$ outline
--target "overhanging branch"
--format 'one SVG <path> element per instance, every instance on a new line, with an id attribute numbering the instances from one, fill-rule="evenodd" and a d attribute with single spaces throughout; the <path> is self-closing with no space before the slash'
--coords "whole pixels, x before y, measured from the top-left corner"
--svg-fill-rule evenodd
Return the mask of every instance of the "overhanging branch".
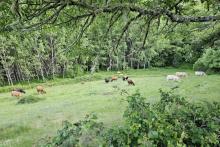
<path id="1" fill-rule="evenodd" d="M 81 8 L 85 10 L 83 11 L 95 12 L 96 14 L 97 15 L 103 13 L 114 13 L 119 10 L 122 11 L 129 11 L 140 14 L 145 15 L 157 16 L 162 15 L 167 17 L 173 22 L 183 23 L 188 22 L 202 22 L 215 21 L 220 20 L 220 15 L 206 16 L 188 16 L 180 15 L 176 14 L 170 10 L 162 8 L 157 8 L 147 9 L 143 7 L 136 5 L 123 3 L 122 5 L 121 3 L 115 4 L 102 6 L 92 5 L 88 3 L 74 0 L 70 0 L 66 1 L 56 1 L 44 4 L 36 10 L 36 12 L 30 14 L 26 14 L 30 16 L 28 16 L 28 20 L 30 20 L 35 17 L 39 17 L 40 16 L 46 12 L 52 9 L 58 9 L 60 6 L 65 4 L 65 7 L 71 8 L 69 7 L 77 8 Z M 20 7 L 21 9 L 23 4 L 24 6 L 24 3 L 18 5 L 22 5 Z M 27 2 L 26 5 L 30 5 Z"/>
<path id="2" fill-rule="evenodd" d="M 61 12 L 69 13 L 73 18 L 68 18 L 59 24 L 67 23 L 71 21 L 77 21 L 81 19 L 85 19 L 87 16 L 87 14 L 94 14 L 97 16 L 104 13 L 113 14 L 110 22 L 108 31 L 118 20 L 120 16 L 124 13 L 131 12 L 138 15 L 139 14 L 143 16 L 153 16 L 155 19 L 158 16 L 162 16 L 168 18 L 170 21 L 178 23 L 201 22 L 209 22 L 216 21 L 220 20 L 220 16 L 218 12 L 217 15 L 203 16 L 190 16 L 182 15 L 174 13 L 171 9 L 161 7 L 157 8 L 151 7 L 153 8 L 146 8 L 140 5 L 136 4 L 136 5 L 129 3 L 119 3 L 113 4 L 109 3 L 105 5 L 92 4 L 88 2 L 77 0 L 64 0 L 66 1 L 58 0 L 49 0 L 51 1 L 46 0 L 33 2 L 34 1 L 24 0 L 24 1 L 17 3 L 18 7 L 21 12 L 22 16 L 26 16 L 21 19 L 27 26 L 21 29 L 41 27 L 42 25 L 49 24 L 57 22 L 58 17 L 63 13 Z M 81 12 L 80 17 L 73 13 L 73 11 L 66 11 L 71 9 Z M 179 0 L 173 7 L 178 6 L 183 0 Z M 56 10 L 52 15 L 47 15 L 53 11 L 51 10 Z M 33 20 L 38 21 L 31 25 L 30 25 Z M 124 28 L 122 31 L 124 32 Z M 40 19 L 33 19 L 38 18 Z"/>
<path id="3" fill-rule="evenodd" d="M 118 40 L 115 48 L 117 49 L 120 42 L 124 34 L 128 29 L 132 22 L 136 20 L 142 16 L 142 15 L 140 12 L 137 16 L 130 19 L 123 28 L 122 31 L 122 32 Z"/>

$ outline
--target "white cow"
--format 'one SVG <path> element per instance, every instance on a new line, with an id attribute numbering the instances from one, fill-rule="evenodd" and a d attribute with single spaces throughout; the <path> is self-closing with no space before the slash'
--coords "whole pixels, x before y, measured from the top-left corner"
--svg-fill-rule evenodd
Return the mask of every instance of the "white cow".
<path id="1" fill-rule="evenodd" d="M 205 72 L 201 71 L 195 71 L 195 75 L 198 76 L 205 76 L 207 74 Z"/>
<path id="2" fill-rule="evenodd" d="M 166 80 L 167 78 L 167 82 L 168 80 L 179 81 L 180 79 L 178 76 L 174 75 L 167 75 Z"/>
<path id="3" fill-rule="evenodd" d="M 187 77 L 189 75 L 185 72 L 176 72 L 176 76 L 181 77 L 179 78 L 183 77 Z"/>

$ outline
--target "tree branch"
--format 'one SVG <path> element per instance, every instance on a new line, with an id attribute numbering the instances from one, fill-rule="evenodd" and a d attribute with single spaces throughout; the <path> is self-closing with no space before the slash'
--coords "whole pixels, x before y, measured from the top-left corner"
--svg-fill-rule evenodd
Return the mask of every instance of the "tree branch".
<path id="1" fill-rule="evenodd" d="M 109 26 L 106 32 L 107 35 L 108 33 L 112 27 L 118 20 L 122 15 L 124 13 L 120 12 L 114 19 L 114 17 L 117 13 L 119 11 L 115 11 L 117 12 L 113 14 L 110 20 Z"/>
<path id="2" fill-rule="evenodd" d="M 148 17 L 147 24 L 145 34 L 142 46 L 143 49 L 146 43 L 146 40 L 149 33 L 151 22 L 153 19 L 153 17 L 149 18 Z"/>
<path id="3" fill-rule="evenodd" d="M 135 17 L 131 18 L 126 24 L 122 30 L 122 32 L 118 40 L 116 45 L 116 49 L 117 49 L 120 42 L 123 36 L 126 31 L 126 29 L 127 31 L 129 27 L 132 22 L 136 20 L 143 15 L 140 13 Z"/>
<path id="4" fill-rule="evenodd" d="M 63 9 L 64 9 L 66 5 L 64 3 L 63 5 L 59 7 L 59 9 L 55 11 L 53 15 L 52 15 L 46 19 L 38 23 L 36 23 L 32 25 L 26 27 L 22 27 L 22 29 L 27 29 L 32 28 L 39 27 L 45 24 L 46 24 L 50 23 L 48 22 L 52 20 L 52 23 L 54 23 L 59 15 L 59 14 L 62 10 Z"/>
<path id="5" fill-rule="evenodd" d="M 65 51 L 67 51 L 71 48 L 70 47 L 74 45 L 78 42 L 79 42 L 82 37 L 84 33 L 88 28 L 94 21 L 96 16 L 94 15 L 91 16 L 93 17 L 88 16 L 86 20 L 79 33 L 79 34 L 76 39 Z"/>
<path id="6" fill-rule="evenodd" d="M 46 24 L 50 21 L 55 20 L 51 22 L 54 23 L 58 17 L 61 11 L 65 11 L 64 8 L 69 7 L 67 8 L 73 7 L 73 9 L 80 8 L 80 11 L 83 10 L 82 14 L 83 13 L 95 13 L 96 15 L 104 13 L 115 13 L 119 10 L 123 13 L 131 12 L 147 16 L 163 16 L 168 18 L 173 22 L 181 23 L 198 22 L 205 22 L 216 21 L 220 20 L 220 15 L 204 16 L 190 16 L 180 15 L 176 14 L 167 8 L 167 9 L 159 7 L 160 8 L 145 8 L 139 5 L 135 5 L 130 3 L 122 3 L 103 5 L 105 6 L 99 5 L 93 5 L 88 2 L 76 0 L 70 0 L 64 1 L 60 0 L 48 1 L 39 2 L 35 4 L 32 1 L 31 3 L 27 0 L 27 1 L 20 3 L 18 3 L 19 7 L 26 17 L 26 20 L 22 20 L 26 23 L 28 23 L 36 17 L 40 17 L 44 15 L 43 17 L 48 17 L 47 19 L 41 20 L 39 18 L 39 22 L 33 25 L 28 26 L 28 28 L 39 26 Z M 46 16 L 47 12 L 53 10 L 51 9 L 55 9 L 57 11 L 51 16 Z M 110 25 L 110 29 L 111 28 L 120 16 L 119 14 Z M 176 6 L 183 1 L 179 0 L 174 6 Z M 29 13 L 33 11 L 35 11 L 33 13 Z M 113 15 L 112 19 L 115 16 Z M 37 7 L 37 9 L 34 8 Z M 67 21 L 68 22 L 71 20 Z"/>

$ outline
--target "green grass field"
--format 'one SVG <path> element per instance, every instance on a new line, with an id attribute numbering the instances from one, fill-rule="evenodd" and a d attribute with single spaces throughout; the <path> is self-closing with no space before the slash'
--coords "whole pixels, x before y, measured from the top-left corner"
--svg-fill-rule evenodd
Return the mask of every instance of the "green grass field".
<path id="1" fill-rule="evenodd" d="M 146 97 L 148 102 L 156 102 L 159 98 L 159 89 L 168 90 L 173 87 L 178 86 L 175 93 L 187 96 L 190 102 L 211 101 L 220 101 L 220 75 L 209 75 L 205 77 L 195 77 L 192 70 L 183 70 L 189 72 L 189 77 L 186 78 L 179 82 L 166 81 L 166 74 L 173 74 L 177 71 L 181 71 L 182 70 L 170 68 L 172 69 L 161 69 L 139 70 L 131 70 L 125 73 L 135 81 L 136 86 L 128 86 L 127 82 L 123 82 L 121 78 L 117 81 L 106 84 L 103 80 L 97 80 L 83 83 L 72 80 L 67 80 L 68 82 L 61 84 L 51 85 L 46 88 L 47 94 L 43 95 L 38 95 L 35 89 L 30 89 L 26 90 L 25 98 L 32 97 L 43 98 L 39 102 L 28 104 L 17 104 L 18 100 L 10 95 L 10 92 L 2 93 L 0 95 L 0 147 L 5 146 L 28 147 L 38 145 L 42 139 L 46 138 L 55 134 L 57 130 L 61 128 L 63 120 L 68 120 L 74 122 L 83 118 L 87 113 L 95 112 L 98 116 L 100 121 L 102 121 L 107 125 L 114 125 L 123 123 L 123 112 L 126 106 L 126 101 L 124 101 L 127 95 L 121 95 L 120 92 L 122 89 L 126 90 L 130 94 L 137 90 L 138 90 Z M 96 74 L 97 77 L 103 78 L 115 74 L 114 72 L 101 72 Z"/>

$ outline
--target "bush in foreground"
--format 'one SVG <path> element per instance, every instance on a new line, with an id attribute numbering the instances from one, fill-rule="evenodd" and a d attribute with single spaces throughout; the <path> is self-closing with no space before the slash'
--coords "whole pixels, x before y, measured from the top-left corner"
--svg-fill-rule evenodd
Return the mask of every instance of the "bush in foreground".
<path id="1" fill-rule="evenodd" d="M 59 130 L 56 136 L 49 140 L 47 142 L 45 146 L 113 146 L 119 147 L 120 146 L 217 146 L 220 141 L 220 103 L 188 103 L 185 98 L 174 94 L 171 92 L 166 92 L 160 91 L 161 95 L 161 100 L 154 104 L 146 103 L 145 98 L 141 96 L 139 92 L 127 97 L 128 105 L 124 113 L 124 117 L 126 121 L 124 125 L 110 128 L 107 128 L 101 123 L 96 120 L 97 118 L 94 114 L 86 116 L 85 119 L 76 123 L 64 122 L 63 129 Z"/>

